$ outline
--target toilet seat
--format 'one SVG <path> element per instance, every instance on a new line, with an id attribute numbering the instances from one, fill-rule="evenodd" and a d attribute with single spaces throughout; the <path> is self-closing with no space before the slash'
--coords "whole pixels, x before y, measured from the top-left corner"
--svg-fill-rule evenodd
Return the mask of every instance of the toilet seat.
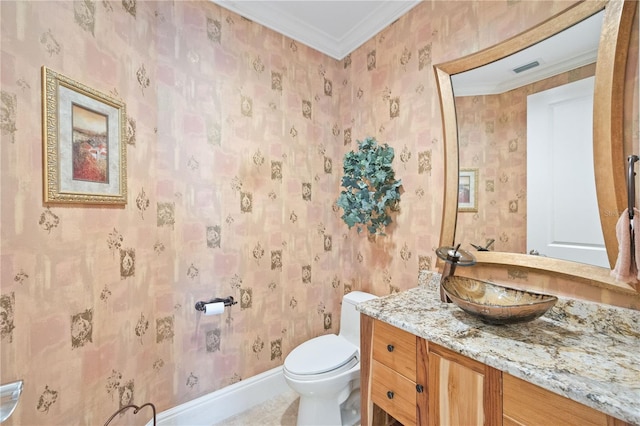
<path id="1" fill-rule="evenodd" d="M 286 358 L 284 364 L 284 370 L 288 376 L 300 380 L 313 380 L 318 378 L 318 376 L 332 376 L 351 369 L 357 365 L 359 361 L 359 349 L 345 339 L 335 334 L 330 334 L 317 337 L 303 343 L 294 349 Z"/>

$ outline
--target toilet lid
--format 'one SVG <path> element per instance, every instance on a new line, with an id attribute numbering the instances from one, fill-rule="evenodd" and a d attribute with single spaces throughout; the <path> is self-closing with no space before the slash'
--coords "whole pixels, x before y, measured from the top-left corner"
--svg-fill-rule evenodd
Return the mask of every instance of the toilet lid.
<path id="1" fill-rule="evenodd" d="M 317 337 L 303 343 L 294 349 L 286 358 L 284 364 L 285 369 L 295 374 L 302 375 L 310 375 L 319 374 L 338 369 L 348 364 L 349 368 L 358 363 L 358 348 L 343 338 L 334 334 L 330 334 Z"/>

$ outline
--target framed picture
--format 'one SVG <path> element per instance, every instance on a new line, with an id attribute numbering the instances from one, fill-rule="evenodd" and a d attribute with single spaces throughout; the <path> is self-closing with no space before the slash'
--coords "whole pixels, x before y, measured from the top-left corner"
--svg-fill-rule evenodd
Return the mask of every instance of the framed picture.
<path id="1" fill-rule="evenodd" d="M 478 202 L 477 198 L 478 194 L 478 169 L 460 169 L 459 175 L 458 206 L 458 211 L 463 212 L 478 212 Z"/>
<path id="2" fill-rule="evenodd" d="M 46 67 L 42 67 L 43 159 L 44 203 L 55 203 L 91 204 L 125 206 L 127 201 L 126 144 L 124 139 L 125 109 L 124 103 L 79 83 Z"/>

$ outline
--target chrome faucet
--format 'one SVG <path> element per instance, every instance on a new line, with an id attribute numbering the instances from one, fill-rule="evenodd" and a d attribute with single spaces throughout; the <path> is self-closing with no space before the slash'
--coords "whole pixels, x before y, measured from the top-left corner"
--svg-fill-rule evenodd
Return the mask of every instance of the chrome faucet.
<path id="1" fill-rule="evenodd" d="M 446 278 L 454 275 L 457 265 L 464 266 L 473 266 L 476 262 L 475 257 L 469 252 L 465 250 L 460 250 L 460 243 L 456 247 L 450 247 L 444 246 L 436 249 L 437 256 L 445 262 L 442 273 L 440 283 L 440 299 L 442 302 L 451 303 L 451 302 L 444 289 L 443 284 Z"/>

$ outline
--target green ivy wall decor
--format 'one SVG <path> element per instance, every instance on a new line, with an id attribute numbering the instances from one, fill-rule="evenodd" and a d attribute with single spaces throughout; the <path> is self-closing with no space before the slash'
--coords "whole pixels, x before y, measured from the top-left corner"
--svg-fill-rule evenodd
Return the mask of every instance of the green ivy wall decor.
<path id="1" fill-rule="evenodd" d="M 358 150 L 347 153 L 344 157 L 342 184 L 343 190 L 338 197 L 337 204 L 344 212 L 342 218 L 349 228 L 356 226 L 359 234 L 362 230 L 362 226 L 366 227 L 370 235 L 384 235 L 384 228 L 392 222 L 389 213 L 397 208 L 400 198 L 401 180 L 396 180 L 392 164 L 394 157 L 394 149 L 386 144 L 378 146 L 375 138 L 370 137 L 358 142 Z"/>

